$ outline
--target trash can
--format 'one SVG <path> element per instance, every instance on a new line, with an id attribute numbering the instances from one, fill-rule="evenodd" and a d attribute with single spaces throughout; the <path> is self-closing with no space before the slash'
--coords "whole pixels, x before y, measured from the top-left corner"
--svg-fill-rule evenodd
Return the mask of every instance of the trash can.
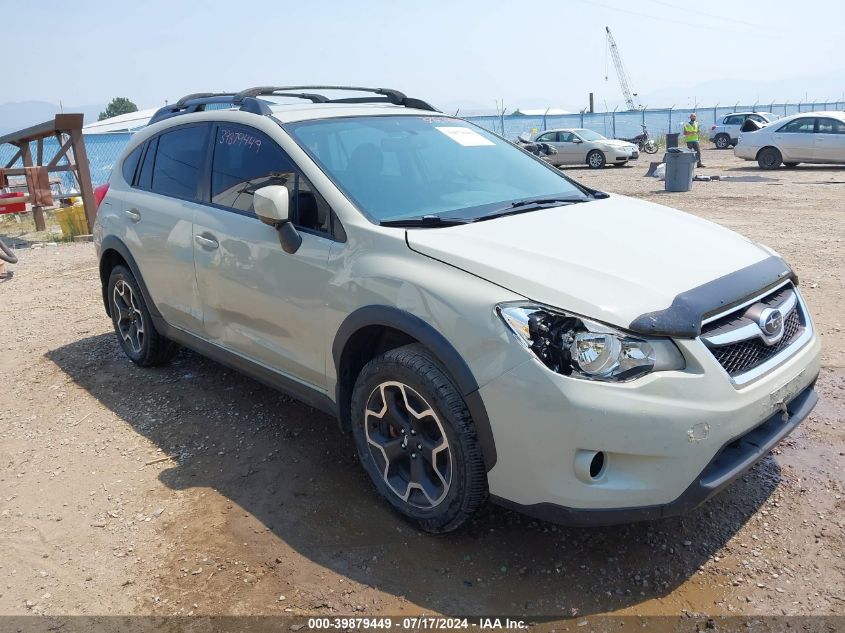
<path id="1" fill-rule="evenodd" d="M 678 147 L 680 133 L 667 133 L 666 138 L 666 145 L 667 149 L 672 148 Z"/>
<path id="2" fill-rule="evenodd" d="M 665 191 L 674 192 L 684 192 L 690 190 L 693 182 L 694 170 L 697 160 L 696 153 L 692 150 L 684 148 L 671 148 L 666 152 L 665 159 L 666 168 L 665 173 Z"/>

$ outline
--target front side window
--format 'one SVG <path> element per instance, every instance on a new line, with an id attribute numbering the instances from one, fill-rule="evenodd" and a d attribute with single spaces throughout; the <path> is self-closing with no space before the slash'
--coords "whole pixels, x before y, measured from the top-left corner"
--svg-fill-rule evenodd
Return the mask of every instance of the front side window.
<path id="1" fill-rule="evenodd" d="M 777 131 L 783 133 L 814 133 L 815 119 L 811 118 L 800 118 L 787 123 Z"/>
<path id="2" fill-rule="evenodd" d="M 543 198 L 562 198 L 580 201 L 589 199 L 588 194 L 554 168 L 524 153 L 508 142 L 468 122 L 445 116 L 388 115 L 380 116 L 335 118 L 288 123 L 283 126 L 299 144 L 347 196 L 367 217 L 376 222 L 436 215 L 469 219 L 480 216 L 516 201 Z"/>
<path id="3" fill-rule="evenodd" d="M 326 201 L 313 188 L 286 153 L 270 138 L 256 129 L 240 126 L 221 125 L 217 126 L 211 169 L 211 184 L 210 199 L 213 204 L 254 215 L 253 204 L 255 191 L 265 186 L 280 185 L 287 187 L 289 194 L 289 211 L 294 225 L 304 228 L 328 232 L 331 228 L 331 211 Z"/>
<path id="4" fill-rule="evenodd" d="M 845 122 L 839 120 L 827 118 L 818 118 L 818 126 L 817 133 L 822 134 L 845 134 Z"/>
<path id="5" fill-rule="evenodd" d="M 203 124 L 174 129 L 160 135 L 153 168 L 151 188 L 155 193 L 189 199 L 196 199 L 199 180 L 207 144 L 208 125 Z"/>
<path id="6" fill-rule="evenodd" d="M 560 135 L 560 141 L 563 142 L 569 143 L 573 142 L 574 136 L 572 132 L 561 132 Z"/>

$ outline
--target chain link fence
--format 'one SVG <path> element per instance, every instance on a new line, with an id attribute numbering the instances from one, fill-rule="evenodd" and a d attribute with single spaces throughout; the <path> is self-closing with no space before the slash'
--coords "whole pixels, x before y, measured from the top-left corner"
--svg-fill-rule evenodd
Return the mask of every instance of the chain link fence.
<path id="1" fill-rule="evenodd" d="M 797 113 L 804 112 L 845 109 L 845 101 L 812 103 L 777 103 L 745 105 L 737 104 L 730 106 L 700 106 L 694 109 L 676 108 L 648 109 L 632 111 L 618 111 L 591 113 L 587 112 L 559 115 L 537 116 L 515 115 L 469 116 L 464 118 L 512 140 L 523 133 L 535 134 L 548 129 L 565 128 L 587 128 L 600 133 L 609 138 L 631 138 L 641 133 L 643 124 L 647 126 L 650 134 L 658 139 L 668 133 L 679 133 L 692 112 L 697 112 L 699 124 L 706 137 L 711 125 L 719 124 L 725 115 L 742 111 L 770 112 L 782 117 Z"/>
<path id="2" fill-rule="evenodd" d="M 108 180 L 112 167 L 121 154 L 132 134 L 125 133 L 117 133 L 84 135 L 86 150 L 89 161 L 92 182 L 94 187 L 104 183 Z M 54 186 L 58 189 L 57 193 L 66 194 L 80 191 L 74 175 L 69 172 L 60 172 L 50 175 Z M 44 139 L 43 148 L 43 164 L 48 164 L 61 147 L 56 139 Z M 17 152 L 17 148 L 9 144 L 1 144 L 0 149 L 0 167 L 5 167 Z M 23 184 L 24 177 L 11 177 L 11 184 Z M 35 161 L 37 153 L 36 143 L 30 143 L 30 150 Z M 22 162 L 18 160 L 15 166 L 22 166 Z M 66 160 L 62 159 L 59 164 L 66 164 Z"/>
<path id="3" fill-rule="evenodd" d="M 466 119 L 512 140 L 524 133 L 535 134 L 547 129 L 562 128 L 588 128 L 598 132 L 609 138 L 631 138 L 640 133 L 643 125 L 647 126 L 651 135 L 659 139 L 669 132 L 680 132 L 690 113 L 696 111 L 706 141 L 710 126 L 719 123 L 724 116 L 733 112 L 744 111 L 770 112 L 782 116 L 803 112 L 845 109 L 845 101 L 822 103 L 778 103 L 724 106 L 701 106 L 695 109 L 671 108 L 591 113 L 586 112 L 563 115 L 533 116 L 519 115 L 466 116 Z M 112 168 L 131 137 L 131 132 L 89 134 L 84 136 L 90 167 L 92 182 L 95 187 L 107 181 Z M 68 172 L 54 175 L 59 181 L 54 183 L 59 189 L 58 193 L 71 193 L 79 190 L 73 175 Z M 45 165 L 59 150 L 59 143 L 54 139 L 45 140 L 43 148 Z M 12 158 L 18 149 L 8 144 L 0 145 L 0 166 L 5 166 Z M 34 157 L 37 150 L 33 142 L 31 149 Z"/>

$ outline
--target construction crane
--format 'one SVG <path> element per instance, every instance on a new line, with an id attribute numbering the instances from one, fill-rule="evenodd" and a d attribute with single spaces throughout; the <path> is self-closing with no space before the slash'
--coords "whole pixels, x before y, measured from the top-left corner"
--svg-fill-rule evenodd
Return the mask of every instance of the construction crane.
<path id="1" fill-rule="evenodd" d="M 617 74 L 619 82 L 628 110 L 635 110 L 639 108 L 635 101 L 636 93 L 634 93 L 629 79 L 621 58 L 618 47 L 608 26 L 606 26 L 607 47 L 610 51 Z M 607 73 L 605 78 L 607 81 Z"/>

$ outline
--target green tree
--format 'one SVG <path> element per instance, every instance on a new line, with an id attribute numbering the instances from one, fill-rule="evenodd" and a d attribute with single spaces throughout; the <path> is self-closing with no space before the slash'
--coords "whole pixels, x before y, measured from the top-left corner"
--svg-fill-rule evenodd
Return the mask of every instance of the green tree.
<path id="1" fill-rule="evenodd" d="M 101 112 L 98 117 L 98 120 L 102 120 L 120 115 L 138 111 L 138 108 L 135 103 L 124 97 L 116 97 L 108 104 L 104 112 Z"/>

